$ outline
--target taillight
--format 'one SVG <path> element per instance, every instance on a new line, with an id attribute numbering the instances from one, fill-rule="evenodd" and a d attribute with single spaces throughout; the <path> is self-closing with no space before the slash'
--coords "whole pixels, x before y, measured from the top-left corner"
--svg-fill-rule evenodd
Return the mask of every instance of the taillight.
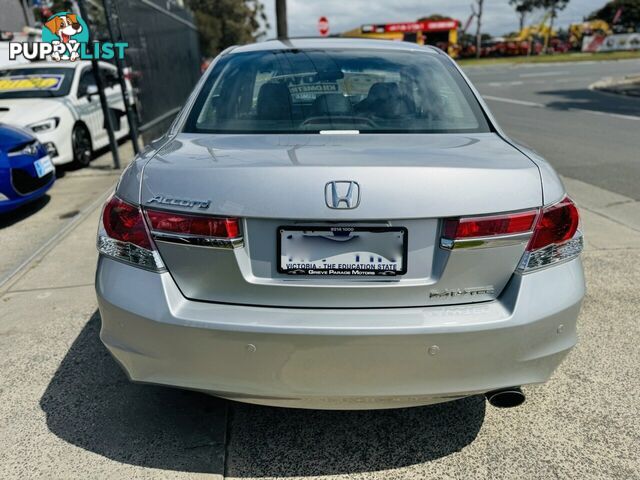
<path id="1" fill-rule="evenodd" d="M 445 219 L 443 229 L 443 237 L 452 240 L 494 236 L 499 235 L 508 235 L 524 233 L 531 231 L 533 224 L 538 212 L 536 209 L 523 212 L 518 212 L 500 215 L 473 217 L 467 217 L 451 219 Z"/>
<path id="2" fill-rule="evenodd" d="M 145 209 L 152 235 L 156 239 L 170 242 L 224 248 L 236 248 L 243 245 L 243 240 L 240 229 L 240 219 L 233 217 L 217 217 L 200 215 L 186 214 L 179 212 L 173 212 Z"/>
<path id="3" fill-rule="evenodd" d="M 527 272 L 560 262 L 569 260 L 578 256 L 583 248 L 583 238 L 579 228 L 579 214 L 576 206 L 568 196 L 552 206 L 543 208 L 537 222 L 532 236 L 527 246 L 526 251 L 521 260 L 518 269 L 523 272 Z"/>
<path id="4" fill-rule="evenodd" d="M 151 241 L 145 226 L 143 217 L 138 207 L 129 204 L 121 200 L 114 196 L 107 203 L 104 208 L 102 218 L 104 228 L 107 235 L 111 238 L 119 241 L 131 243 L 147 250 L 151 250 Z"/>
<path id="5" fill-rule="evenodd" d="M 522 243 L 528 239 L 538 213 L 538 209 L 497 215 L 455 218 L 448 218 L 443 221 L 442 236 L 440 243 L 441 247 L 447 249 L 474 248 L 484 248 L 496 246 L 504 246 Z"/>
<path id="6" fill-rule="evenodd" d="M 99 252 L 110 257 L 144 268 L 156 271 L 164 269 L 164 265 L 153 243 L 148 231 L 140 208 L 123 201 L 114 195 L 106 203 L 103 210 L 97 240 L 97 247 Z"/>
<path id="7" fill-rule="evenodd" d="M 527 244 L 524 254 L 518 266 L 519 271 L 526 272 L 577 257 L 583 249 L 583 240 L 579 229 L 579 216 L 576 205 L 567 196 L 559 202 L 546 208 L 495 215 L 444 219 L 442 227 L 441 247 L 447 249 L 496 247 L 520 244 Z"/>
<path id="8" fill-rule="evenodd" d="M 156 233 L 163 233 L 183 234 L 230 239 L 238 237 L 240 231 L 239 226 L 239 222 L 237 218 L 223 218 L 181 214 L 177 213 L 151 210 L 146 210 L 152 230 Z"/>
<path id="9" fill-rule="evenodd" d="M 575 234 L 578 229 L 579 221 L 579 216 L 578 211 L 574 203 L 566 196 L 561 202 L 548 207 L 544 208 L 535 228 L 533 235 L 528 245 L 527 250 L 532 251 L 554 244 L 559 244 L 571 239 Z"/>

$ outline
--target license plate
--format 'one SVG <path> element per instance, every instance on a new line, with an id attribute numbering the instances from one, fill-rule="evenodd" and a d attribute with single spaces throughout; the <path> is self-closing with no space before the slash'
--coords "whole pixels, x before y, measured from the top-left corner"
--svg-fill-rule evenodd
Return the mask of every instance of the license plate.
<path id="1" fill-rule="evenodd" d="M 39 159 L 34 162 L 34 166 L 38 177 L 40 178 L 46 175 L 54 170 L 54 167 L 51 161 L 49 156 L 46 156 Z"/>
<path id="2" fill-rule="evenodd" d="M 292 275 L 325 276 L 393 276 L 405 274 L 407 269 L 406 261 L 407 253 L 407 229 L 403 227 L 310 226 L 306 227 L 284 226 L 278 229 L 278 272 Z"/>

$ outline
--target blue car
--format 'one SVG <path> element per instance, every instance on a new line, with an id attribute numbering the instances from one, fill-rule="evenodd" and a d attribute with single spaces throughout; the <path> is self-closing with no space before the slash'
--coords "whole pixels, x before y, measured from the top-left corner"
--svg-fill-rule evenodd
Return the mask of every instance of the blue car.
<path id="1" fill-rule="evenodd" d="M 0 214 L 6 213 L 41 197 L 53 184 L 55 180 L 55 169 L 45 147 L 41 144 L 31 135 L 23 130 L 0 123 Z"/>

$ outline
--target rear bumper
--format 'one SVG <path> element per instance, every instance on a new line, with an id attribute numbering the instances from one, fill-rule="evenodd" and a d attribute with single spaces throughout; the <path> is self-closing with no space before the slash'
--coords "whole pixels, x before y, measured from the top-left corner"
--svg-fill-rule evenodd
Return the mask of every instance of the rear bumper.
<path id="1" fill-rule="evenodd" d="M 584 292 L 584 279 L 580 259 L 524 276 L 514 276 L 498 301 L 464 306 L 379 309 L 284 309 L 204 303 L 185 299 L 168 273 L 155 274 L 105 258 L 99 258 L 96 286 L 102 321 L 101 339 L 133 381 L 170 385 L 203 391 L 231 399 L 263 404 L 307 408 L 361 409 L 398 407 L 434 403 L 507 386 L 545 382 L 576 341 L 576 321 Z"/>

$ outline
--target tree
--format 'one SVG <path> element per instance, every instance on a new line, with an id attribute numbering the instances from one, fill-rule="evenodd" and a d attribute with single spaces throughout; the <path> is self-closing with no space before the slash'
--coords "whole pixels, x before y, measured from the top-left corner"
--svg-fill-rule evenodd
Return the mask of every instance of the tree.
<path id="1" fill-rule="evenodd" d="M 34 7 L 33 8 L 34 17 L 36 21 L 44 24 L 50 15 L 59 12 L 68 11 L 72 11 L 72 4 L 71 0 L 53 0 L 50 4 L 46 4 L 46 9 L 42 6 Z"/>
<path id="2" fill-rule="evenodd" d="M 544 51 L 547 52 L 549 43 L 549 37 L 552 35 L 554 23 L 555 18 L 557 18 L 557 13 L 565 9 L 569 2 L 569 0 L 533 0 L 534 5 L 536 8 L 540 8 L 549 11 L 550 17 L 549 34 L 545 38 Z"/>
<path id="3" fill-rule="evenodd" d="M 199 31 L 200 45 L 202 54 L 206 56 L 214 56 L 226 48 L 232 45 L 250 43 L 265 35 L 265 30 L 269 27 L 263 5 L 260 0 L 187 0 L 187 5 L 192 10 Z"/>
<path id="4" fill-rule="evenodd" d="M 526 16 L 534 10 L 536 9 L 535 0 L 509 0 L 509 4 L 514 7 L 519 19 L 519 31 L 523 30 L 525 23 Z"/>
<path id="5" fill-rule="evenodd" d="M 608 2 L 605 6 L 591 13 L 586 19 L 589 20 L 601 19 L 611 24 L 615 16 L 619 9 L 622 9 L 620 18 L 617 24 L 633 27 L 633 26 L 640 25 L 640 0 L 614 0 Z"/>

